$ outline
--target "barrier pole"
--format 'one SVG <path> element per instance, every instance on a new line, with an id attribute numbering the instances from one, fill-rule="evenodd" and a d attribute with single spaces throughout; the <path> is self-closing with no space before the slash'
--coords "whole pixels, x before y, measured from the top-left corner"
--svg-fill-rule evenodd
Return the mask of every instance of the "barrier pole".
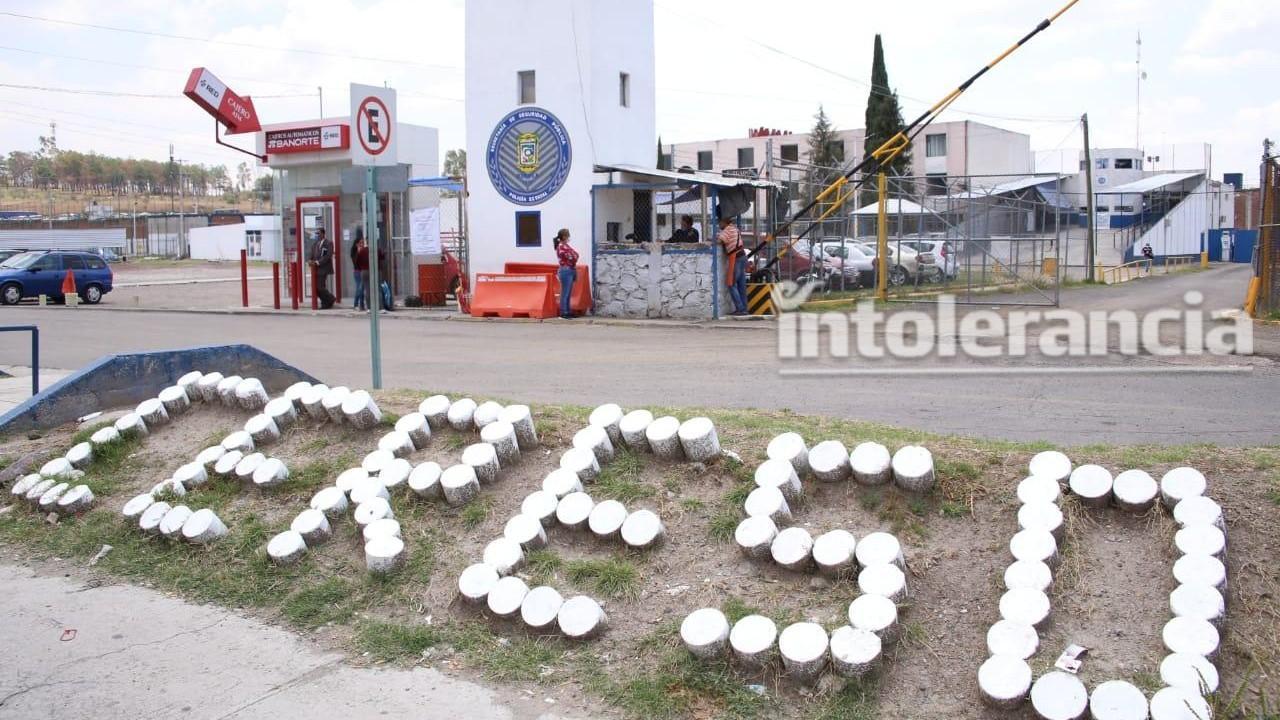
<path id="1" fill-rule="evenodd" d="M 280 308 L 280 266 L 278 261 L 272 263 L 273 293 L 274 309 L 279 310 Z"/>
<path id="2" fill-rule="evenodd" d="M 39 394 L 39 333 L 38 326 L 30 326 L 32 349 L 32 395 L 35 396 Z"/>
<path id="3" fill-rule="evenodd" d="M 289 279 L 290 285 L 290 291 L 293 310 L 298 310 L 300 306 L 299 298 L 301 291 L 302 282 L 300 277 L 301 273 L 301 267 L 297 262 L 293 262 L 291 269 L 291 275 Z"/>
<path id="4" fill-rule="evenodd" d="M 240 253 L 242 302 L 242 306 L 247 308 L 249 306 L 248 291 L 247 262 L 247 251 L 241 248 Z"/>
<path id="5" fill-rule="evenodd" d="M 370 285 L 369 293 L 371 301 L 369 305 L 370 325 L 371 383 L 374 389 L 382 389 L 381 354 L 379 315 L 382 300 L 378 248 L 379 243 L 377 223 L 377 198 L 375 190 L 375 168 L 371 165 L 366 168 L 366 185 L 364 199 L 366 241 L 369 247 Z"/>
<path id="6" fill-rule="evenodd" d="M 887 177 L 883 169 L 878 175 L 878 217 L 877 240 L 877 298 L 882 301 L 887 300 Z"/>
<path id="7" fill-rule="evenodd" d="M 312 288 L 311 309 L 314 310 L 319 310 L 318 297 L 318 292 L 319 288 L 318 283 L 318 265 L 307 265 L 310 269 L 310 275 Z"/>

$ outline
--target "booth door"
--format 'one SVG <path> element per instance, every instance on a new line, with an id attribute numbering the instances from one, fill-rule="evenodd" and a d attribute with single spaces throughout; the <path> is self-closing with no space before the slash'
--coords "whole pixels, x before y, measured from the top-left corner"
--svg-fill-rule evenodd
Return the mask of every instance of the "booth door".
<path id="1" fill-rule="evenodd" d="M 289 285 L 291 293 L 296 293 L 302 302 L 310 302 L 314 293 L 312 272 L 309 263 L 321 228 L 323 228 L 333 248 L 334 262 L 334 273 L 329 281 L 331 290 L 337 297 L 341 298 L 341 279 L 342 259 L 340 222 L 337 196 L 319 198 L 298 198 L 296 211 L 297 225 L 297 241 L 289 269 L 291 275 Z"/>

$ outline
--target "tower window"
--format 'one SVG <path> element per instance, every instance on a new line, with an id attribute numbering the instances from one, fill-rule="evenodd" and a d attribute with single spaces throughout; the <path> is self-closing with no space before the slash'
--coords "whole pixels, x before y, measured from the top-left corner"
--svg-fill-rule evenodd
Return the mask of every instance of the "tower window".
<path id="1" fill-rule="evenodd" d="M 532 70 L 518 71 L 518 104 L 531 104 L 536 102 L 535 83 L 535 71 Z"/>
<path id="2" fill-rule="evenodd" d="M 630 107 L 630 74 L 625 72 L 619 74 L 619 98 L 621 107 Z"/>

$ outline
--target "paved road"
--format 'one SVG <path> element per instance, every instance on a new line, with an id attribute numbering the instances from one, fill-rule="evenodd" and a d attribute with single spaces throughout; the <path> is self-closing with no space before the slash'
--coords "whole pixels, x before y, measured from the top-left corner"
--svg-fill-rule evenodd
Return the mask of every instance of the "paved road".
<path id="1" fill-rule="evenodd" d="M 1245 360 L 1253 372 L 1232 375 L 1174 374 L 1163 370 L 1216 367 L 1237 362 L 1220 358 L 1170 362 L 1149 357 L 1077 361 L 1149 373 L 1114 375 L 1023 375 L 918 377 L 896 374 L 851 378 L 779 377 L 776 332 L 764 322 L 727 329 L 661 325 L 623 326 L 597 324 L 394 320 L 383 323 L 384 385 L 545 402 L 647 404 L 780 408 L 915 427 L 937 432 L 1071 444 L 1102 442 L 1258 444 L 1280 443 L 1280 370 L 1272 356 Z M 3 321 L 41 324 L 43 365 L 76 368 L 105 353 L 246 341 L 303 368 L 331 384 L 369 385 L 367 321 L 357 317 L 118 312 L 105 309 L 20 307 L 0 310 Z M 1201 289 L 1206 296 L 1205 308 L 1238 306 L 1249 268 L 1238 266 L 1140 281 L 1122 286 L 1064 290 L 1064 307 L 1147 309 L 1177 303 L 1187 289 Z M 1048 366 L 1047 358 L 1031 357 L 1024 360 L 956 361 L 953 366 L 967 371 Z M 0 346 L 0 364 L 26 363 L 23 347 Z M 921 360 L 911 367 L 948 368 L 943 360 Z"/>

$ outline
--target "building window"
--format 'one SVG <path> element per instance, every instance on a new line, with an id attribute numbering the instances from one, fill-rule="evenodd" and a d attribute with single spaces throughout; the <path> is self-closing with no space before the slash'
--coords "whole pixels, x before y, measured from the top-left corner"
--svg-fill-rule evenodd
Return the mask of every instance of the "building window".
<path id="1" fill-rule="evenodd" d="M 516 235 L 516 247 L 542 247 L 540 216 L 540 211 L 517 211 L 515 215 Z"/>
<path id="2" fill-rule="evenodd" d="M 1084 172 L 1087 168 L 1087 161 L 1082 159 L 1079 163 L 1079 171 Z"/>
<path id="3" fill-rule="evenodd" d="M 1134 165 L 1134 160 L 1131 158 L 1116 158 L 1114 166 L 1115 169 L 1133 169 Z"/>
<path id="4" fill-rule="evenodd" d="M 926 157 L 945 157 L 947 154 L 947 136 L 943 133 L 936 134 L 926 134 Z"/>
<path id="5" fill-rule="evenodd" d="M 1118 205 L 1114 207 L 1114 212 L 1118 213 L 1131 214 L 1134 212 L 1133 206 L 1123 205 Z"/>
<path id="6" fill-rule="evenodd" d="M 1108 213 L 1111 211 L 1109 206 L 1095 206 L 1095 213 Z"/>
<path id="7" fill-rule="evenodd" d="M 737 168 L 749 168 L 754 167 L 754 148 L 747 147 L 737 149 Z"/>
<path id="8" fill-rule="evenodd" d="M 532 70 L 518 71 L 518 105 L 531 104 L 536 102 L 535 81 L 535 71 Z"/>
<path id="9" fill-rule="evenodd" d="M 246 252 L 249 257 L 262 257 L 262 232 L 259 230 L 247 230 L 245 233 Z"/>
<path id="10" fill-rule="evenodd" d="M 673 156 L 669 153 L 662 153 L 659 162 L 660 166 L 659 169 L 668 170 L 673 169 Z"/>
<path id="11" fill-rule="evenodd" d="M 947 177 L 945 173 L 930 173 L 927 177 L 927 185 L 926 190 L 928 195 L 941 195 L 946 193 L 947 189 Z"/>
<path id="12" fill-rule="evenodd" d="M 781 146 L 781 159 L 784 164 L 798 162 L 799 159 L 798 144 L 785 144 Z"/>
<path id="13" fill-rule="evenodd" d="M 697 166 L 699 171 L 708 171 L 712 169 L 712 151 L 699 151 L 697 154 Z"/>
<path id="14" fill-rule="evenodd" d="M 630 107 L 630 75 L 627 73 L 620 73 L 619 80 L 619 94 L 620 106 L 625 107 Z"/>
<path id="15" fill-rule="evenodd" d="M 1109 159 L 1105 158 L 1099 158 L 1095 160 L 1095 169 L 1100 170 L 1105 170 L 1109 168 Z"/>

